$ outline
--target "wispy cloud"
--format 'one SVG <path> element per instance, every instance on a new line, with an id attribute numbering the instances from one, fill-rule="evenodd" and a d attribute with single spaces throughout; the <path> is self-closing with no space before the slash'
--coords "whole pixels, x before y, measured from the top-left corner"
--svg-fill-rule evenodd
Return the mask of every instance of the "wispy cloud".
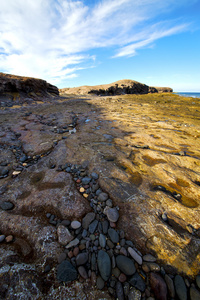
<path id="1" fill-rule="evenodd" d="M 154 24 L 156 16 L 162 11 L 163 13 L 178 3 L 171 0 L 117 0 L 108 0 L 96 1 L 92 7 L 86 6 L 87 1 L 69 0 L 10 0 L 8 1 L 0 0 L 1 4 L 0 17 L 0 71 L 16 74 L 43 78 L 53 83 L 58 83 L 67 79 L 75 77 L 80 69 L 92 67 L 94 64 L 95 56 L 88 53 L 97 48 L 114 47 L 115 57 L 132 56 L 140 49 L 148 46 L 160 38 L 180 32 L 187 29 L 188 25 L 181 22 L 177 25 L 173 25 L 173 21 L 165 22 L 163 28 L 161 23 Z"/>

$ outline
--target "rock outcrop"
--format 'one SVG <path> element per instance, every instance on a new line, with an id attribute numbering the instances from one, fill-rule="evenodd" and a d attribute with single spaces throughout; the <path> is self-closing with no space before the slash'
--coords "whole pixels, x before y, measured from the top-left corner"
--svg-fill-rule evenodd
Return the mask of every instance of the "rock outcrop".
<path id="1" fill-rule="evenodd" d="M 150 87 L 142 83 L 132 80 L 128 80 L 124 79 L 126 80 L 120 80 L 110 84 L 101 85 L 93 86 L 84 86 L 72 88 L 66 88 L 60 89 L 60 93 L 63 94 L 81 94 L 79 95 L 91 94 L 104 96 L 113 95 L 135 94 L 146 94 L 151 93 L 166 92 L 170 92 L 174 91 L 170 88 L 160 87 Z"/>
<path id="2" fill-rule="evenodd" d="M 151 87 L 150 85 L 149 90 L 148 92 L 151 93 L 172 93 L 173 91 L 173 89 L 169 87 Z"/>
<path id="3" fill-rule="evenodd" d="M 12 100 L 16 98 L 16 97 L 20 98 L 29 97 L 36 99 L 43 97 L 46 97 L 55 96 L 59 95 L 59 91 L 57 87 L 45 81 L 45 80 L 28 77 L 25 77 L 13 75 L 2 73 L 0 73 L 0 93 L 1 99 L 3 96 L 5 100 L 6 96 Z"/>

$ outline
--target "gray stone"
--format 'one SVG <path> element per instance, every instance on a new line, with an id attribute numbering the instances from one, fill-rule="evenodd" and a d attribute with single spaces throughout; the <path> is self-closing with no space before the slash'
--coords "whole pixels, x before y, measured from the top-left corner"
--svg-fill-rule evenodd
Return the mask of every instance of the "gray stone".
<path id="1" fill-rule="evenodd" d="M 80 222 L 75 220 L 76 221 L 72 221 L 71 224 L 72 229 L 77 229 L 81 227 L 81 223 Z"/>
<path id="2" fill-rule="evenodd" d="M 58 257 L 58 262 L 59 264 L 66 259 L 66 253 L 62 252 L 64 253 L 61 253 Z"/>
<path id="3" fill-rule="evenodd" d="M 130 278 L 129 283 L 137 289 L 141 291 L 142 292 L 144 292 L 146 287 L 146 285 L 144 281 L 140 275 L 137 272 Z"/>
<path id="4" fill-rule="evenodd" d="M 147 254 L 143 256 L 143 260 L 147 262 L 156 262 L 156 258 L 150 254 Z"/>
<path id="5" fill-rule="evenodd" d="M 79 242 L 80 242 L 78 238 L 76 238 L 73 240 L 68 244 L 67 244 L 65 248 L 68 249 L 79 244 Z"/>
<path id="6" fill-rule="evenodd" d="M 113 203 L 112 205 L 112 200 L 110 199 L 109 198 L 106 202 L 106 206 L 111 207 L 112 207 Z"/>
<path id="7" fill-rule="evenodd" d="M 14 208 L 14 207 L 13 203 L 12 203 L 8 201 L 3 201 L 5 202 L 1 202 L 0 205 L 1 209 L 6 210 L 10 210 Z"/>
<path id="8" fill-rule="evenodd" d="M 82 237 L 85 238 L 87 235 L 87 230 L 85 228 L 82 233 Z"/>
<path id="9" fill-rule="evenodd" d="M 61 225 L 68 226 L 69 226 L 71 222 L 68 220 L 62 220 L 61 223 Z"/>
<path id="10" fill-rule="evenodd" d="M 98 253 L 97 261 L 98 265 L 99 271 L 103 280 L 107 281 L 109 278 L 111 274 L 111 263 L 109 255 L 104 251 L 102 250 L 101 249 Z"/>
<path id="11" fill-rule="evenodd" d="M 103 279 L 99 276 L 98 276 L 96 284 L 98 289 L 100 289 L 100 290 L 104 288 L 104 284 L 105 284 Z"/>
<path id="12" fill-rule="evenodd" d="M 95 213 L 91 212 L 87 214 L 86 215 L 82 220 L 82 227 L 87 230 L 90 224 L 95 218 Z"/>
<path id="13" fill-rule="evenodd" d="M 110 238 L 113 243 L 118 243 L 119 241 L 119 235 L 115 229 L 111 228 L 108 229 L 108 234 Z"/>
<path id="14" fill-rule="evenodd" d="M 141 300 L 141 292 L 135 288 L 133 287 L 130 291 L 128 295 L 128 300 Z"/>
<path id="15" fill-rule="evenodd" d="M 200 276 L 199 274 L 196 278 L 196 283 L 199 289 L 200 289 Z"/>
<path id="16" fill-rule="evenodd" d="M 150 270 L 150 271 L 159 272 L 161 271 L 161 268 L 158 264 L 154 263 L 146 263 L 146 264 Z"/>
<path id="17" fill-rule="evenodd" d="M 91 270 L 94 271 L 96 270 L 96 255 L 93 251 L 91 258 Z"/>
<path id="18" fill-rule="evenodd" d="M 192 287 L 190 289 L 190 296 L 191 300 L 199 300 L 200 298 L 200 293 L 196 288 Z"/>
<path id="19" fill-rule="evenodd" d="M 142 263 L 142 258 L 133 248 L 129 247 L 128 246 L 128 251 L 129 253 L 136 262 L 141 265 Z"/>
<path id="20" fill-rule="evenodd" d="M 106 212 L 105 210 L 108 220 L 111 222 L 115 222 L 113 223 L 117 222 L 119 218 L 119 214 L 118 210 L 114 207 L 114 208 L 107 207 Z"/>
<path id="21" fill-rule="evenodd" d="M 94 233 L 97 227 L 98 223 L 99 222 L 95 219 L 89 226 L 89 231 L 92 235 Z"/>
<path id="22" fill-rule="evenodd" d="M 111 240 L 108 239 L 106 242 L 107 246 L 111 249 L 115 248 L 114 247 L 114 245 Z"/>
<path id="23" fill-rule="evenodd" d="M 84 252 L 86 253 L 79 253 L 76 257 L 76 262 L 77 266 L 85 264 L 88 260 L 88 253 Z"/>
<path id="24" fill-rule="evenodd" d="M 103 192 L 101 192 L 98 196 L 98 201 L 103 202 L 107 200 L 108 198 L 108 194 Z"/>
<path id="25" fill-rule="evenodd" d="M 104 220 L 102 223 L 102 227 L 104 235 L 105 234 L 107 234 L 108 230 L 109 224 L 107 220 Z"/>
<path id="26" fill-rule="evenodd" d="M 173 298 L 175 298 L 175 290 L 173 281 L 166 273 L 165 277 L 165 281 L 167 285 L 170 297 Z"/>
<path id="27" fill-rule="evenodd" d="M 187 289 L 185 283 L 183 279 L 180 275 L 176 275 L 175 278 L 175 280 L 174 281 L 176 294 L 177 294 L 179 299 L 182 300 L 187 300 Z"/>
<path id="28" fill-rule="evenodd" d="M 70 282 L 77 279 L 77 272 L 73 265 L 68 261 L 66 260 L 60 264 L 58 265 L 57 274 L 57 280 L 66 282 Z"/>
<path id="29" fill-rule="evenodd" d="M 101 234 L 100 233 L 99 239 L 99 243 L 102 248 L 105 248 L 106 244 L 106 239 L 105 235 Z"/>
<path id="30" fill-rule="evenodd" d="M 5 235 L 0 235 L 0 242 L 3 242 L 5 239 Z"/>
<path id="31" fill-rule="evenodd" d="M 87 279 L 88 277 L 87 271 L 86 270 L 83 266 L 79 266 L 78 269 L 78 271 L 82 278 Z"/>
<path id="32" fill-rule="evenodd" d="M 118 281 L 116 285 L 116 291 L 117 299 L 120 300 L 124 300 L 124 295 L 123 288 L 121 282 Z"/>
<path id="33" fill-rule="evenodd" d="M 117 267 L 126 275 L 133 275 L 136 271 L 135 265 L 134 265 L 133 261 L 129 258 L 125 256 L 121 255 L 118 255 L 116 258 Z"/>
<path id="34" fill-rule="evenodd" d="M 82 178 L 82 184 L 85 185 L 89 184 L 91 180 L 91 178 L 89 177 L 86 177 Z"/>
<path id="35" fill-rule="evenodd" d="M 63 225 L 59 225 L 57 229 L 58 241 L 61 245 L 66 245 L 71 241 L 72 241 L 74 237 L 71 234 L 67 228 Z"/>
<path id="36" fill-rule="evenodd" d="M 99 184 L 97 183 L 95 184 L 93 184 L 92 187 L 92 192 L 95 193 L 99 188 Z"/>
<path id="37" fill-rule="evenodd" d="M 92 178 L 96 180 L 100 177 L 99 176 L 97 173 L 93 172 L 92 171 L 91 176 Z"/>

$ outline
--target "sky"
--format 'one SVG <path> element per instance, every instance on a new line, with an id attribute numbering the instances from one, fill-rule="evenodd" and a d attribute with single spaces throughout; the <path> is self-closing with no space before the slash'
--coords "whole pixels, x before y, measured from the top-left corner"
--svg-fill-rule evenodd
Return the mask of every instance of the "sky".
<path id="1" fill-rule="evenodd" d="M 111 83 L 123 79 L 132 79 L 153 86 L 169 86 L 176 92 L 200 92 L 200 0 L 69 0 L 0 0 L 0 72 L 43 79 L 60 88 Z"/>

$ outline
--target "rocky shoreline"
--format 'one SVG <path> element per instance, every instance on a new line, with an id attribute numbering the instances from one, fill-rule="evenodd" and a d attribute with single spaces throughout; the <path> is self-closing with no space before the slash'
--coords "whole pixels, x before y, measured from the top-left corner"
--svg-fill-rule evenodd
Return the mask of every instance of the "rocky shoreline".
<path id="1" fill-rule="evenodd" d="M 0 275 L 0 298 L 5 299 L 111 299 L 188 299 L 195 300 L 200 298 L 200 279 L 198 263 L 199 237 L 198 221 L 194 216 L 198 216 L 198 196 L 199 178 L 193 174 L 198 169 L 198 147 L 191 143 L 190 149 L 179 147 L 173 150 L 169 148 L 167 133 L 172 131 L 172 122 L 157 121 L 148 120 L 147 111 L 152 111 L 153 100 L 167 106 L 169 101 L 173 101 L 176 110 L 183 106 L 179 97 L 174 95 L 172 100 L 167 96 L 157 95 L 156 98 L 117 98 L 59 98 L 38 104 L 34 102 L 16 108 L 3 107 L 1 111 L 0 170 L 1 181 L 0 196 L 0 252 L 1 256 Z M 185 181 L 177 167 L 174 172 L 178 177 L 176 187 L 166 183 L 168 179 L 162 170 L 168 165 L 168 173 L 172 172 L 169 161 L 188 161 L 187 172 L 184 168 Z M 184 198 L 188 179 L 192 175 L 193 197 L 189 200 Z M 198 142 L 198 125 L 191 124 L 188 116 L 185 132 L 195 128 L 195 138 Z M 164 129 L 165 138 L 160 141 L 161 146 L 165 145 L 166 153 L 160 151 L 158 135 Z M 147 134 L 148 130 L 147 126 L 153 126 L 149 130 L 152 140 L 141 134 L 140 127 Z M 182 255 L 176 251 L 186 241 L 188 246 L 182 249 Z M 106 117 L 105 113 L 113 110 L 114 119 Z M 164 182 L 156 171 L 161 165 Z M 173 206 L 182 216 L 178 223 Z M 196 168 L 190 173 L 188 163 L 194 163 Z M 133 126 L 135 131 L 139 130 L 138 136 L 132 137 Z M 157 240 L 150 239 L 155 229 Z M 177 260 L 169 261 L 173 254 L 178 256 Z M 137 170 L 130 174 L 130 161 L 132 161 L 131 168 Z M 194 105 L 194 111 L 198 109 L 198 99 Z M 174 126 L 174 132 L 183 130 Z M 176 245 L 174 237 L 182 242 Z M 133 123 L 129 120 L 129 116 L 135 118 Z M 150 184 L 146 185 L 145 173 Z M 148 204 L 153 201 L 153 210 Z M 143 161 L 145 165 L 136 166 Z M 141 106 L 142 114 L 137 108 Z M 133 107 L 134 114 L 129 113 Z M 175 145 L 170 139 L 171 147 Z M 179 183 L 183 189 L 177 188 Z M 189 211 L 188 216 L 182 214 Z M 169 244 L 170 238 L 174 246 Z M 190 131 L 190 138 L 194 134 Z M 123 121 L 127 122 L 126 128 Z M 156 108 L 158 115 L 158 104 Z"/>
<path id="2" fill-rule="evenodd" d="M 58 264 L 56 268 L 56 277 L 59 282 L 69 283 L 75 280 L 82 282 L 89 280 L 93 286 L 100 290 L 107 288 L 111 298 L 122 300 L 125 299 L 145 299 L 149 300 L 158 299 L 185 299 L 198 300 L 200 296 L 200 276 L 199 274 L 193 282 L 190 278 L 185 278 L 174 272 L 170 273 L 166 272 L 165 267 L 158 264 L 156 257 L 150 254 L 142 255 L 133 242 L 125 238 L 125 232 L 119 229 L 117 224 L 120 214 L 119 208 L 114 206 L 112 201 L 109 197 L 108 193 L 102 190 L 98 182 L 99 175 L 93 171 L 90 175 L 85 166 L 78 166 L 67 163 L 63 166 L 59 165 L 56 171 L 70 173 L 75 182 L 77 190 L 81 193 L 84 198 L 88 200 L 93 211 L 86 214 L 82 220 L 75 220 L 71 221 L 67 219 L 62 220 L 56 215 L 49 213 L 46 214 L 49 224 L 55 226 L 57 231 L 58 241 L 63 250 L 58 257 Z M 9 244 L 15 242 L 15 237 L 11 235 L 4 236 L 1 231 L 0 238 L 0 243 Z M 0 206 L 3 211 L 11 211 L 14 207 L 13 203 L 8 201 L 3 201 Z M 51 265 L 47 263 L 44 267 L 44 273 L 51 272 Z M 18 176 L 22 170 L 13 172 L 13 177 Z M 57 164 L 51 164 L 49 169 L 54 169 Z M 27 161 L 29 158 L 25 158 L 19 162 Z M 5 173 L 2 177 L 7 177 L 8 172 Z"/>

